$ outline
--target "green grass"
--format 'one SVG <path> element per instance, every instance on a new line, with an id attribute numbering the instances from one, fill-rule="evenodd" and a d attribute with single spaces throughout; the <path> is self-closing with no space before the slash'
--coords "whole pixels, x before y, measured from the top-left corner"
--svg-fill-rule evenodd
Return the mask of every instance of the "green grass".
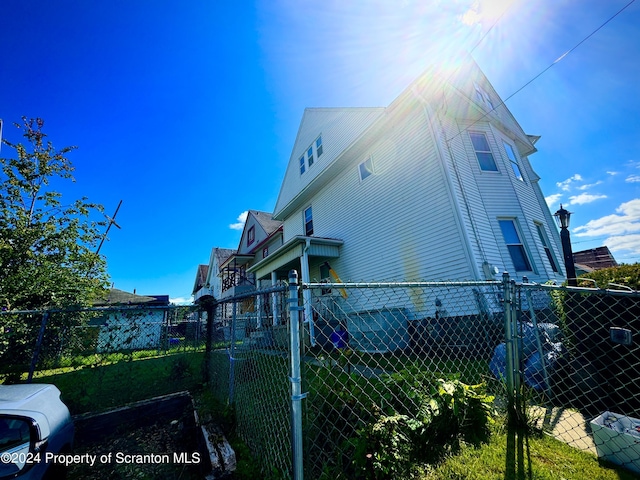
<path id="1" fill-rule="evenodd" d="M 33 380 L 39 383 L 52 383 L 60 389 L 63 399 L 73 414 L 99 411 L 123 405 L 127 403 L 183 390 L 191 390 L 202 386 L 202 367 L 205 353 L 196 351 L 191 353 L 176 353 L 159 357 L 127 356 L 116 362 L 116 357 L 111 357 L 112 363 L 90 363 L 65 369 L 42 372 Z"/>
<path id="2" fill-rule="evenodd" d="M 488 443 L 478 448 L 464 447 L 459 454 L 448 458 L 440 465 L 425 473 L 420 478 L 424 480 L 491 480 L 495 479 L 516 480 L 586 480 L 631 480 L 639 477 L 617 466 L 600 461 L 592 454 L 581 451 L 544 434 L 521 436 L 514 433 L 496 432 Z"/>

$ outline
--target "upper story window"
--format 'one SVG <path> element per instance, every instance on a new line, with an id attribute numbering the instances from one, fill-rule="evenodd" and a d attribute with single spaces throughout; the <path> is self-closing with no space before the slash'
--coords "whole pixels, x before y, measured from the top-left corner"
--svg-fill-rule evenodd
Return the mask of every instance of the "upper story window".
<path id="1" fill-rule="evenodd" d="M 305 159 L 304 154 L 299 160 L 300 169 L 300 173 L 301 175 L 305 173 Z"/>
<path id="2" fill-rule="evenodd" d="M 247 236 L 247 245 L 251 245 L 255 240 L 255 226 L 251 226 L 248 231 Z"/>
<path id="3" fill-rule="evenodd" d="M 266 258 L 268 256 L 269 252 L 268 246 L 266 247 L 264 247 L 262 251 L 263 257 L 264 258 Z"/>
<path id="4" fill-rule="evenodd" d="M 469 132 L 470 139 L 471 139 L 478 162 L 481 170 L 486 171 L 498 171 L 498 169 L 493 155 L 490 149 L 486 135 L 484 133 L 476 132 Z"/>
<path id="5" fill-rule="evenodd" d="M 307 161 L 310 168 L 313 165 L 314 161 L 313 146 L 312 146 L 308 148 L 307 153 Z"/>
<path id="6" fill-rule="evenodd" d="M 476 97 L 480 103 L 484 103 L 488 106 L 491 111 L 495 108 L 490 96 L 484 89 L 480 87 L 478 83 L 474 82 L 474 86 L 476 94 Z"/>
<path id="7" fill-rule="evenodd" d="M 359 171 L 360 180 L 362 181 L 364 180 L 374 173 L 373 167 L 373 163 L 371 157 L 368 158 L 368 159 L 360 163 L 358 167 Z"/>
<path id="8" fill-rule="evenodd" d="M 322 138 L 321 136 L 317 138 L 315 143 L 316 147 L 316 152 L 318 159 L 323 153 Z"/>
<path id="9" fill-rule="evenodd" d="M 508 142 L 503 142 L 505 150 L 510 161 L 516 178 L 519 180 L 525 182 L 523 177 L 518 163 L 518 159 L 512 146 Z"/>
<path id="10" fill-rule="evenodd" d="M 314 231 L 313 226 L 312 209 L 310 205 L 308 208 L 304 210 L 304 223 L 305 235 L 308 236 L 312 236 Z"/>
<path id="11" fill-rule="evenodd" d="M 506 244 L 516 271 L 530 271 L 532 270 L 523 242 L 522 242 L 515 223 L 514 220 L 499 220 L 499 224 Z"/>
<path id="12" fill-rule="evenodd" d="M 542 245 L 548 260 L 550 264 L 553 271 L 557 273 L 559 271 L 551 250 L 549 246 L 549 243 L 542 224 L 536 223 L 535 225 Z"/>

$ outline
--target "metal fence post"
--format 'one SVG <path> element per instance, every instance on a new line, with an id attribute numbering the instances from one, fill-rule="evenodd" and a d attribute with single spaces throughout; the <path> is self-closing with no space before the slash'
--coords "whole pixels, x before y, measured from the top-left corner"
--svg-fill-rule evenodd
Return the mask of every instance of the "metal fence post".
<path id="1" fill-rule="evenodd" d="M 230 337 L 229 358 L 230 363 L 229 366 L 229 404 L 233 404 L 234 398 L 234 379 L 235 371 L 234 373 L 235 353 L 235 341 L 236 343 L 235 334 L 236 327 L 237 305 L 237 301 L 234 300 L 232 308 L 232 317 Z"/>
<path id="2" fill-rule="evenodd" d="M 509 420 L 516 419 L 512 415 L 515 411 L 515 374 L 514 376 L 516 360 L 514 344 L 513 313 L 513 307 L 514 301 L 512 283 L 507 272 L 503 272 L 503 291 L 504 313 L 504 329 L 506 353 L 506 369 L 505 376 L 507 392 L 508 408 Z"/>
<path id="3" fill-rule="evenodd" d="M 301 393 L 301 354 L 300 325 L 300 311 L 304 308 L 298 305 L 298 276 L 295 270 L 289 271 L 289 299 L 288 297 L 290 316 L 290 352 L 291 374 L 290 378 L 291 384 L 291 426 L 293 478 L 296 480 L 303 480 L 302 404 L 302 399 L 307 395 Z"/>
<path id="4" fill-rule="evenodd" d="M 32 358 L 30 369 L 28 374 L 27 383 L 31 383 L 35 370 L 37 364 L 40 351 L 44 339 L 44 335 L 49 315 L 48 311 L 43 314 L 43 315 L 39 332 L 36 344 Z"/>

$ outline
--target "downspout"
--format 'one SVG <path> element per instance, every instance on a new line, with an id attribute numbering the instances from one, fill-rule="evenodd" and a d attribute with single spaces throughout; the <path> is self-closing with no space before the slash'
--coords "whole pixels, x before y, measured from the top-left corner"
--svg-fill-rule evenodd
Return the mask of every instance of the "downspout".
<path id="1" fill-rule="evenodd" d="M 472 267 L 473 274 L 476 279 L 482 279 L 477 263 L 474 259 L 473 249 L 462 221 L 462 213 L 460 205 L 453 189 L 453 182 L 448 168 L 444 165 L 445 161 L 444 149 L 441 143 L 441 139 L 433 125 L 431 110 L 421 93 L 420 94 L 414 86 L 413 92 L 414 96 L 420 101 L 425 118 L 430 128 L 431 137 L 437 151 L 438 156 L 441 160 L 441 165 L 451 199 L 457 214 L 455 217 L 458 228 L 464 241 L 462 243 Z M 449 151 L 451 161 L 455 169 L 455 161 L 450 150 Z M 478 240 L 479 250 L 484 258 L 484 253 Z M 471 216 L 470 221 L 473 230 L 477 237 Z M 464 195 L 462 184 L 459 185 Z"/>
<path id="2" fill-rule="evenodd" d="M 310 239 L 306 237 L 301 258 L 301 272 L 302 278 L 301 284 L 303 288 L 304 322 L 308 324 L 309 328 L 309 334 L 310 344 L 313 348 L 316 344 L 315 339 L 315 333 L 313 319 L 313 314 L 311 302 L 312 301 L 310 289 L 304 287 L 304 285 L 310 283 L 310 275 L 308 251 L 310 248 Z"/>

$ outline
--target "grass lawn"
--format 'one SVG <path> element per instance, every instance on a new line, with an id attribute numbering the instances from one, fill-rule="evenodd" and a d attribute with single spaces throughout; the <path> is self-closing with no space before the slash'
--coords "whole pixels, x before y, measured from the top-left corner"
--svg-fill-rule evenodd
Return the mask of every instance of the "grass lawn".
<path id="1" fill-rule="evenodd" d="M 592 454 L 578 450 L 545 434 L 536 434 L 528 436 L 519 436 L 514 433 L 497 432 L 491 438 L 489 443 L 478 448 L 464 447 L 458 455 L 450 457 L 440 465 L 420 477 L 423 480 L 487 480 L 491 479 L 520 480 L 562 480 L 632 480 L 640 477 L 619 467 L 599 460 Z"/>
<path id="2" fill-rule="evenodd" d="M 34 382 L 54 384 L 61 390 L 63 401 L 67 404 L 72 414 L 100 411 L 121 406 L 127 403 L 183 390 L 192 390 L 203 384 L 202 368 L 205 354 L 202 350 L 189 353 L 177 353 L 156 357 L 143 356 L 136 358 L 130 356 L 115 363 L 88 364 L 81 368 L 63 369 L 41 372 L 34 378 Z"/>

